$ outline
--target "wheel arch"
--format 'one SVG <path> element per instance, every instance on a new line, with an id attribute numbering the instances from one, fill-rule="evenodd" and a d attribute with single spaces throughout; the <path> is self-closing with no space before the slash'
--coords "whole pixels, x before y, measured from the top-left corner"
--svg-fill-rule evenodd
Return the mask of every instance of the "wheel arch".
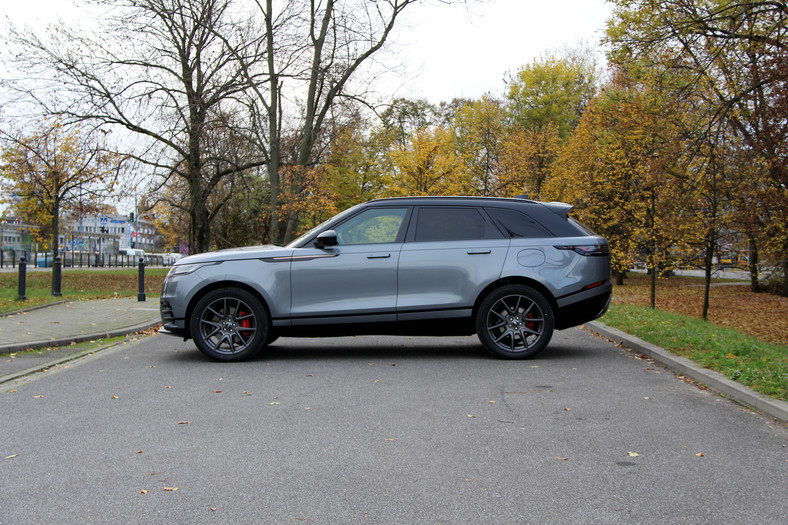
<path id="1" fill-rule="evenodd" d="M 477 297 L 473 307 L 473 318 L 475 318 L 481 303 L 487 295 L 494 290 L 506 285 L 515 284 L 525 285 L 539 292 L 548 302 L 553 312 L 553 317 L 557 319 L 559 313 L 557 303 L 553 295 L 547 287 L 538 281 L 530 278 L 519 276 L 508 276 L 500 279 L 486 286 Z"/>
<path id="2" fill-rule="evenodd" d="M 185 332 L 184 339 L 192 339 L 190 320 L 192 316 L 195 307 L 202 297 L 217 289 L 224 288 L 235 288 L 242 289 L 254 295 L 259 300 L 270 320 L 271 315 L 271 311 L 267 301 L 260 292 L 253 287 L 243 282 L 231 280 L 221 280 L 209 284 L 202 288 L 192 296 L 187 307 L 186 312 Z"/>

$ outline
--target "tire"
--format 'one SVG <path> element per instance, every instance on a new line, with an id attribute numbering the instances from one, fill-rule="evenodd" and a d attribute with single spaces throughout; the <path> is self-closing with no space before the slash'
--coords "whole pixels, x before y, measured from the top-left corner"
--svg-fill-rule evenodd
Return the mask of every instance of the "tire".
<path id="1" fill-rule="evenodd" d="M 268 341 L 270 331 L 270 318 L 266 309 L 257 297 L 245 290 L 233 288 L 221 288 L 210 292 L 200 299 L 193 310 L 190 323 L 191 334 L 198 349 L 208 357 L 221 361 L 239 361 L 251 358 L 259 353 Z"/>
<path id="2" fill-rule="evenodd" d="M 487 350 L 497 357 L 511 359 L 524 359 L 536 355 L 546 347 L 552 336 L 554 328 L 554 316 L 551 306 L 544 296 L 532 288 L 522 285 L 506 285 L 492 291 L 482 300 L 476 315 L 476 325 L 478 337 Z"/>

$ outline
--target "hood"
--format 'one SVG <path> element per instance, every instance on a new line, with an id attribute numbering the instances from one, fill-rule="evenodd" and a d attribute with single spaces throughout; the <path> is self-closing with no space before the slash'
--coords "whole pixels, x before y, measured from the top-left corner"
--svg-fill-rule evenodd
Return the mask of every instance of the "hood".
<path id="1" fill-rule="evenodd" d="M 211 262 L 218 262 L 235 260 L 256 259 L 264 257 L 286 256 L 291 255 L 294 249 L 271 245 L 261 245 L 257 246 L 235 248 L 203 253 L 185 257 L 176 262 L 175 266 Z"/>

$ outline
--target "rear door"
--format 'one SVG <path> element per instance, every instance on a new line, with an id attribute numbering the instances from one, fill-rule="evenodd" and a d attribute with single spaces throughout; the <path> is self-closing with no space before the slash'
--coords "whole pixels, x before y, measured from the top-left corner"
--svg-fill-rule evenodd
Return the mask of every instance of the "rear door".
<path id="1" fill-rule="evenodd" d="M 426 317 L 460 317 L 469 315 L 476 298 L 483 288 L 500 276 L 510 243 L 493 224 L 484 211 L 475 206 L 419 206 L 415 210 L 400 256 L 398 275 L 397 316 L 398 320 L 422 319 Z"/>

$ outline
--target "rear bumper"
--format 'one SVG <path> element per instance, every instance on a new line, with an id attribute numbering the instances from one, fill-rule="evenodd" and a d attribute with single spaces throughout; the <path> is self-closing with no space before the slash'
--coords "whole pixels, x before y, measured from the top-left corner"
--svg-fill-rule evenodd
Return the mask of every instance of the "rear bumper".
<path id="1" fill-rule="evenodd" d="M 608 283 L 595 289 L 598 293 L 575 302 L 559 307 L 556 317 L 555 329 L 564 329 L 579 325 L 596 319 L 604 315 L 609 307 L 612 296 L 612 283 Z"/>

